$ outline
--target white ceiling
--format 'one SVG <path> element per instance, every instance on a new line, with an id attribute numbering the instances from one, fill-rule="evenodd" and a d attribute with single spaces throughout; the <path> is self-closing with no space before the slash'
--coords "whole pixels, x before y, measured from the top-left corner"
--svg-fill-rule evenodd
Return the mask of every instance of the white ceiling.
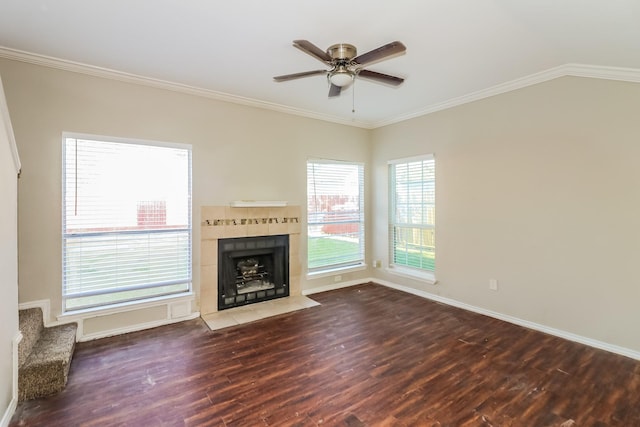
<path id="1" fill-rule="evenodd" d="M 0 44 L 3 57 L 35 58 L 30 53 L 197 88 L 210 96 L 366 127 L 374 127 L 412 117 L 469 99 L 561 75 L 604 75 L 638 82 L 640 66 L 640 0 L 326 0 L 322 1 L 286 0 L 4 0 L 0 1 Z M 406 54 L 366 67 L 372 70 L 406 78 L 405 83 L 396 88 L 360 79 L 355 84 L 355 110 L 352 114 L 353 89 L 346 89 L 339 98 L 328 99 L 327 81 L 322 75 L 281 83 L 273 82 L 273 76 L 323 68 L 323 64 L 290 45 L 293 39 L 306 39 L 323 49 L 334 43 L 356 44 L 359 55 L 396 39 L 408 46 Z"/>

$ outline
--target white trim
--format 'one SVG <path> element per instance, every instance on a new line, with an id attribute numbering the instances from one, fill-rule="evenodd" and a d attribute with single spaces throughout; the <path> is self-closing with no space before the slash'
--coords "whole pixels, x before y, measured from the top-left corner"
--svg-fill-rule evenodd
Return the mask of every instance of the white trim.
<path id="1" fill-rule="evenodd" d="M 367 264 L 363 263 L 359 263 L 359 264 L 340 267 L 333 267 L 325 269 L 307 273 L 305 277 L 309 280 L 312 280 L 320 278 L 327 277 L 353 272 L 361 271 L 367 269 Z"/>
<path id="2" fill-rule="evenodd" d="M 307 157 L 307 164 L 311 163 L 318 164 L 328 164 L 351 165 L 356 165 L 364 167 L 366 166 L 364 162 L 353 161 L 341 159 L 318 158 L 312 157 Z"/>
<path id="3" fill-rule="evenodd" d="M 604 342 L 540 324 L 465 303 L 413 288 L 408 287 L 384 280 L 371 278 L 366 280 L 382 285 L 441 303 L 490 317 L 510 323 L 521 326 L 592 347 L 635 359 L 640 361 L 640 352 L 627 348 Z"/>
<path id="4" fill-rule="evenodd" d="M 17 406 L 18 400 L 18 377 L 19 369 L 18 350 L 19 344 L 22 340 L 23 336 L 21 332 L 17 331 L 12 340 L 12 397 L 0 421 L 0 427 L 7 427 L 9 424 Z"/>
<path id="5" fill-rule="evenodd" d="M 64 312 L 57 316 L 57 320 L 73 321 L 77 320 L 122 313 L 152 307 L 183 301 L 194 300 L 194 292 L 190 291 L 185 293 L 162 296 L 131 301 L 103 306 Z"/>
<path id="6" fill-rule="evenodd" d="M 541 332 L 582 344 L 634 359 L 640 360 L 640 351 L 635 350 L 597 340 L 540 324 L 472 305 L 424 291 L 377 278 L 370 277 L 357 280 L 337 283 L 330 285 L 302 290 L 302 295 L 307 295 L 368 283 L 378 284 L 451 306 L 483 315 Z"/>
<path id="7" fill-rule="evenodd" d="M 78 341 L 83 342 L 117 335 L 149 329 L 157 327 L 194 319 L 200 317 L 200 312 L 195 312 L 187 316 L 174 319 L 164 319 L 150 322 L 142 323 L 95 333 L 83 335 L 77 339 Z"/>
<path id="8" fill-rule="evenodd" d="M 163 296 L 143 301 L 135 301 L 114 305 L 107 307 L 101 307 L 60 314 L 58 317 L 59 323 L 77 322 L 78 327 L 76 336 L 78 341 L 85 341 L 117 335 L 156 327 L 194 318 L 199 317 L 199 312 L 188 314 L 190 315 L 172 318 L 172 305 L 187 302 L 188 306 L 187 310 L 190 312 L 192 303 L 195 299 L 194 293 L 190 292 L 188 294 Z M 166 306 L 166 318 L 150 322 L 129 325 L 121 328 L 112 329 L 90 334 L 85 334 L 84 329 L 84 320 L 93 318 L 117 314 L 140 310 L 153 307 Z"/>
<path id="9" fill-rule="evenodd" d="M 0 46 L 0 57 L 41 66 L 92 76 L 168 90 L 211 99 L 264 109 L 351 126 L 368 129 L 372 128 L 369 123 L 349 118 L 344 118 L 283 105 L 196 87 L 178 83 L 152 78 L 114 70 L 32 53 Z"/>
<path id="10" fill-rule="evenodd" d="M 367 283 L 367 282 L 374 281 L 374 279 L 370 278 L 368 279 L 359 279 L 355 280 L 338 282 L 333 284 L 316 287 L 305 289 L 300 293 L 305 296 L 314 294 L 343 288 L 354 286 Z"/>
<path id="11" fill-rule="evenodd" d="M 435 155 L 431 153 L 427 154 L 426 154 L 408 157 L 388 160 L 387 163 L 389 165 L 394 165 L 404 163 L 409 163 L 435 159 Z"/>
<path id="12" fill-rule="evenodd" d="M 399 266 L 390 266 L 384 270 L 391 274 L 420 281 L 431 285 L 435 285 L 439 282 L 436 279 L 434 274 L 424 271 L 420 271 Z"/>
<path id="13" fill-rule="evenodd" d="M 253 208 L 260 207 L 283 207 L 287 206 L 287 201 L 270 201 L 248 200 L 240 200 L 236 201 L 230 201 L 230 207 L 238 208 L 245 207 L 249 207 Z"/>
<path id="14" fill-rule="evenodd" d="M 565 76 L 604 79 L 638 83 L 640 79 L 640 69 L 600 66 L 569 63 L 516 79 L 438 103 L 416 111 L 369 124 L 372 129 L 378 128 L 397 123 L 475 101 L 523 88 Z"/>
<path id="15" fill-rule="evenodd" d="M 640 83 L 640 69 L 613 67 L 568 63 L 491 87 L 428 106 L 419 110 L 387 119 L 372 122 L 340 117 L 249 98 L 138 75 L 27 52 L 0 46 L 0 57 L 22 62 L 103 78 L 168 90 L 216 100 L 259 108 L 366 129 L 375 129 L 489 97 L 540 83 L 557 78 L 567 76 L 603 79 Z"/>
<path id="16" fill-rule="evenodd" d="M 0 421 L 0 427 L 8 427 L 11 420 L 16 409 L 17 405 L 17 396 L 16 398 L 12 398 L 3 415 L 1 420 Z"/>
<path id="17" fill-rule="evenodd" d="M 581 77 L 603 79 L 629 82 L 640 83 L 640 70 L 629 68 L 599 66 L 584 64 L 564 64 L 565 76 Z"/>
<path id="18" fill-rule="evenodd" d="M 159 141 L 142 139 L 128 138 L 100 135 L 81 133 L 63 131 L 62 136 L 62 143 L 66 138 L 75 139 L 110 143 L 114 143 L 138 145 L 142 145 L 156 147 L 172 148 L 186 150 L 192 150 L 192 145 L 190 144 L 179 143 L 167 141 Z"/>
<path id="19" fill-rule="evenodd" d="M 9 113 L 8 106 L 6 102 L 5 94 L 1 78 L 0 79 L 0 115 L 4 123 L 7 135 L 6 136 L 9 143 L 10 149 L 16 170 L 16 174 L 19 174 L 21 170 L 21 164 L 17 148 L 15 137 L 12 126 Z"/>
<path id="20" fill-rule="evenodd" d="M 49 327 L 76 322 L 78 327 L 75 339 L 80 342 L 142 330 L 193 319 L 200 316 L 200 312 L 191 312 L 192 305 L 195 301 L 195 296 L 192 291 L 187 294 L 163 296 L 142 302 L 136 301 L 95 309 L 89 309 L 71 313 L 66 313 L 56 316 L 57 321 L 50 322 L 50 300 L 39 300 L 19 304 L 19 309 L 42 308 L 44 326 Z M 124 313 L 158 306 L 166 306 L 166 318 L 150 322 L 135 324 L 90 334 L 84 334 L 84 320 L 102 316 Z M 176 305 L 186 303 L 186 307 L 179 309 Z M 185 310 L 188 314 L 184 315 Z"/>
<path id="21" fill-rule="evenodd" d="M 14 368 L 13 374 L 12 397 L 12 403 L 13 401 L 17 402 L 19 398 L 18 382 L 19 378 L 19 345 L 23 339 L 23 335 L 21 331 L 18 331 L 15 335 L 12 341 L 12 350 L 13 370 Z"/>

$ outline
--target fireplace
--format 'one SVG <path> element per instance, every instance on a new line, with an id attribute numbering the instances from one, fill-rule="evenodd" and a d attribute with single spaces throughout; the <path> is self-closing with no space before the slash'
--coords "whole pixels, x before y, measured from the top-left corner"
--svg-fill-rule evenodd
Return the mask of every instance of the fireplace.
<path id="1" fill-rule="evenodd" d="M 201 206 L 200 218 L 200 315 L 207 315 L 219 311 L 220 292 L 219 281 L 220 273 L 219 240 L 268 236 L 288 235 L 289 253 L 284 255 L 288 257 L 288 277 L 286 281 L 289 296 L 296 296 L 301 295 L 301 284 L 302 264 L 300 259 L 301 207 L 296 205 L 278 207 L 252 207 L 244 208 L 225 206 Z"/>
<path id="2" fill-rule="evenodd" d="M 218 310 L 289 296 L 289 235 L 271 235 L 264 236 L 218 239 Z"/>

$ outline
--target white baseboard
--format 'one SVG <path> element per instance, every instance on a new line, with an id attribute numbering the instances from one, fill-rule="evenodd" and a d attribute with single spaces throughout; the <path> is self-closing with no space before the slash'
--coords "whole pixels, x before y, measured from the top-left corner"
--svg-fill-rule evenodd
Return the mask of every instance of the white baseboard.
<path id="1" fill-rule="evenodd" d="M 185 316 L 175 319 L 163 319 L 155 321 L 137 324 L 115 329 L 111 329 L 106 331 L 101 331 L 97 333 L 89 334 L 84 334 L 78 338 L 79 342 L 89 341 L 127 333 L 135 332 L 143 330 L 171 324 L 194 319 L 200 317 L 200 312 L 194 312 L 187 316 Z"/>
<path id="2" fill-rule="evenodd" d="M 640 360 L 640 352 L 634 350 L 575 334 L 569 332 L 497 312 L 468 304 L 452 299 L 440 296 L 430 293 L 383 280 L 370 278 L 370 281 L 392 288 L 416 295 L 424 298 L 494 318 L 531 329 L 535 330 L 575 342 L 638 360 Z"/>
<path id="3" fill-rule="evenodd" d="M 170 299 L 166 298 L 155 301 L 145 302 L 135 305 L 128 304 L 118 308 L 111 308 L 99 311 L 74 314 L 67 314 L 58 316 L 58 321 L 50 322 L 50 300 L 39 300 L 22 303 L 19 304 L 19 309 L 41 308 L 43 313 L 44 326 L 49 327 L 71 322 L 76 322 L 78 326 L 76 338 L 78 342 L 93 340 L 147 329 L 193 319 L 200 317 L 200 312 L 195 312 L 191 313 L 191 305 L 193 296 L 189 295 L 187 298 L 183 297 Z M 110 315 L 128 311 L 132 311 L 151 307 L 156 306 L 166 306 L 167 310 L 166 318 L 144 323 L 128 325 L 124 327 L 106 330 L 95 333 L 85 334 L 84 329 L 84 320 L 102 315 Z"/>
<path id="4" fill-rule="evenodd" d="M 5 411 L 3 416 L 1 420 L 0 421 L 0 427 L 8 427 L 11 420 L 16 409 L 17 405 L 17 398 L 13 398 Z"/>
<path id="5" fill-rule="evenodd" d="M 311 288 L 307 289 L 303 289 L 301 293 L 306 296 L 311 295 L 317 293 L 329 291 L 343 288 L 358 285 L 365 283 L 369 281 L 374 281 L 374 279 L 364 279 L 347 281 L 337 282 L 333 284 L 316 287 Z"/>
<path id="6" fill-rule="evenodd" d="M 302 295 L 309 295 L 357 285 L 372 282 L 451 306 L 494 318 L 531 329 L 600 349 L 634 359 L 640 360 L 640 352 L 635 350 L 597 340 L 519 318 L 472 305 L 392 282 L 375 278 L 363 278 L 363 279 L 347 281 L 302 290 Z M 86 341 L 141 330 L 192 319 L 199 317 L 200 313 L 192 313 L 187 316 L 174 319 L 169 318 L 158 321 L 150 322 L 102 332 L 93 334 L 78 336 L 78 341 Z M 20 304 L 19 309 L 38 307 L 43 308 L 43 314 L 49 313 L 49 300 L 41 300 Z"/>
<path id="7" fill-rule="evenodd" d="M 490 317 L 510 323 L 579 343 L 634 359 L 640 360 L 640 352 L 624 347 L 604 342 L 559 329 L 540 324 L 505 314 L 472 305 L 417 289 L 405 286 L 392 282 L 375 278 L 365 278 L 358 280 L 344 282 L 303 290 L 302 294 L 307 295 L 372 282 L 434 301 Z"/>
<path id="8" fill-rule="evenodd" d="M 12 368 L 13 372 L 12 377 L 12 398 L 0 421 L 0 427 L 7 427 L 9 424 L 17 407 L 18 399 L 18 347 L 23 337 L 22 333 L 18 331 L 12 340 Z"/>

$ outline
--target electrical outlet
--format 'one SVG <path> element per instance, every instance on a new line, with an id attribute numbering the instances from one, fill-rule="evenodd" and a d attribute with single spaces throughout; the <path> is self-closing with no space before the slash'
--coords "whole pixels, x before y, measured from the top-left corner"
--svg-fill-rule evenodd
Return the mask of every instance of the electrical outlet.
<path id="1" fill-rule="evenodd" d="M 498 291 L 498 281 L 495 279 L 490 279 L 489 282 L 489 289 L 494 291 Z"/>
<path id="2" fill-rule="evenodd" d="M 375 260 L 374 263 L 374 268 L 381 268 L 381 260 Z"/>
<path id="3" fill-rule="evenodd" d="M 341 275 L 337 275 L 335 276 L 334 277 L 334 282 L 340 282 L 342 280 L 342 276 Z"/>

